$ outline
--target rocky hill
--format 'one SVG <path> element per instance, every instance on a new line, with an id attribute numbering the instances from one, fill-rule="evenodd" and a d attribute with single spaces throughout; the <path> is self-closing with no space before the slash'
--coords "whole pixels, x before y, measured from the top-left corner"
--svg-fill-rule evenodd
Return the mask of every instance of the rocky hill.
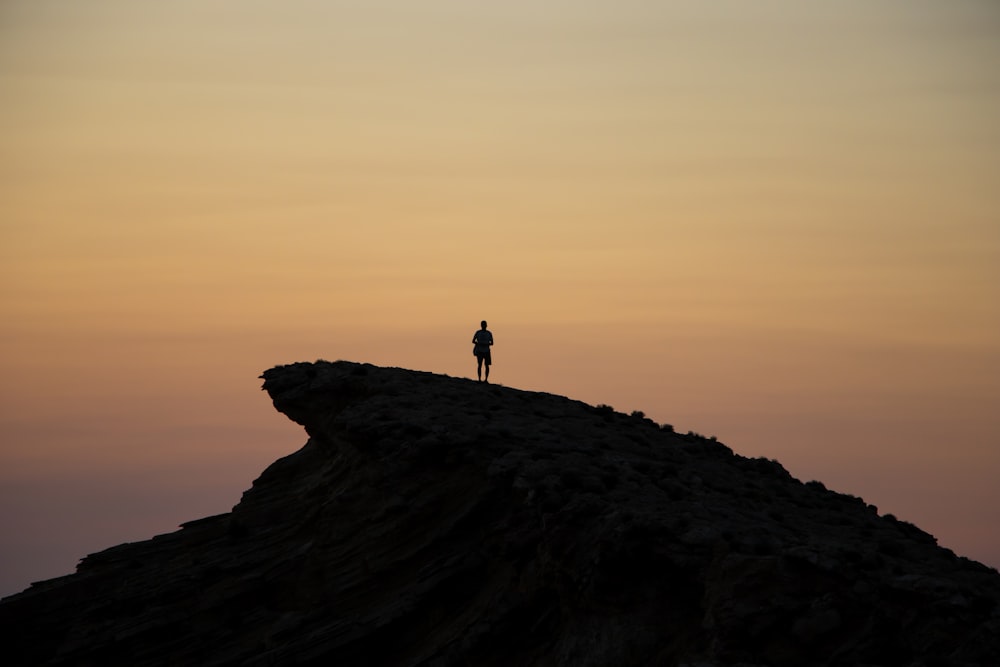
<path id="1" fill-rule="evenodd" d="M 303 448 L 267 467 L 232 512 L 189 522 L 176 532 L 87 556 L 73 575 L 43 582 L 0 602 L 1 655 L 5 665 L 421 665 L 545 666 L 712 665 L 996 665 L 1000 659 L 1000 574 L 938 546 L 933 537 L 854 498 L 794 479 L 775 461 L 739 457 L 720 442 L 565 398 L 412 371 L 323 361 L 272 368 L 262 376 L 276 408 L 304 427 L 310 438 Z"/>

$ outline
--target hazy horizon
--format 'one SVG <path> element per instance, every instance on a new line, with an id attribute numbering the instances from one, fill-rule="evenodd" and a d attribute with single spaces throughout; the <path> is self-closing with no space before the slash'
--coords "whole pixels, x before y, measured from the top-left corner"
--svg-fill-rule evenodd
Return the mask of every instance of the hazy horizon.
<path id="1" fill-rule="evenodd" d="M 492 381 L 513 387 L 561 394 L 717 437 L 743 456 L 775 458 L 802 481 L 815 479 L 919 526 L 957 553 L 1000 568 L 1000 190 L 1000 6 L 986 1 L 791 2 L 514 2 L 485 6 L 456 2 L 194 2 L 12 0 L 0 11 L 0 596 L 68 572 L 89 552 L 171 531 L 181 522 L 230 510 L 264 466 L 304 444 L 305 433 L 272 409 L 256 377 L 271 365 L 338 358 L 474 378 L 470 336 L 485 317 L 496 338 Z"/>

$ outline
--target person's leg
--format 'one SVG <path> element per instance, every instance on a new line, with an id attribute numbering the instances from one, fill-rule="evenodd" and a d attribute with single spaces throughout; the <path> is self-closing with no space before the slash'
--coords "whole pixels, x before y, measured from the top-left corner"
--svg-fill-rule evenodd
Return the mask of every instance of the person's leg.
<path id="1" fill-rule="evenodd" d="M 482 375 L 483 357 L 477 357 L 477 377 L 479 381 L 482 381 Z M 487 368 L 487 377 L 488 375 L 488 366 Z"/>
<path id="2" fill-rule="evenodd" d="M 487 383 L 489 379 L 490 369 L 490 364 L 486 364 L 486 368 L 485 377 Z"/>

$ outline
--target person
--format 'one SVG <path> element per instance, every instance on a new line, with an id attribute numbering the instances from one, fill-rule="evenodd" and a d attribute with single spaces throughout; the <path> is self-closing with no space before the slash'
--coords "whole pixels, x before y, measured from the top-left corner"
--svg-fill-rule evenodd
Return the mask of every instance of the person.
<path id="1" fill-rule="evenodd" d="M 472 341 L 474 345 L 473 352 L 477 359 L 477 376 L 479 381 L 483 382 L 483 373 L 482 373 L 484 362 L 486 367 L 485 376 L 485 380 L 488 384 L 491 362 L 491 347 L 494 343 L 492 334 L 487 328 L 487 323 L 484 319 L 481 323 L 481 329 L 475 332 Z"/>

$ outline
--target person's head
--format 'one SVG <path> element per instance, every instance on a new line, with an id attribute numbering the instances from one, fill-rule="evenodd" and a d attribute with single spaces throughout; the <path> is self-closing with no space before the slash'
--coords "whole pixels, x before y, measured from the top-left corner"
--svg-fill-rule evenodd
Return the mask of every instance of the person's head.
<path id="1" fill-rule="evenodd" d="M 487 327 L 487 321 L 483 320 L 482 322 L 481 320 L 481 328 L 485 330 Z"/>

